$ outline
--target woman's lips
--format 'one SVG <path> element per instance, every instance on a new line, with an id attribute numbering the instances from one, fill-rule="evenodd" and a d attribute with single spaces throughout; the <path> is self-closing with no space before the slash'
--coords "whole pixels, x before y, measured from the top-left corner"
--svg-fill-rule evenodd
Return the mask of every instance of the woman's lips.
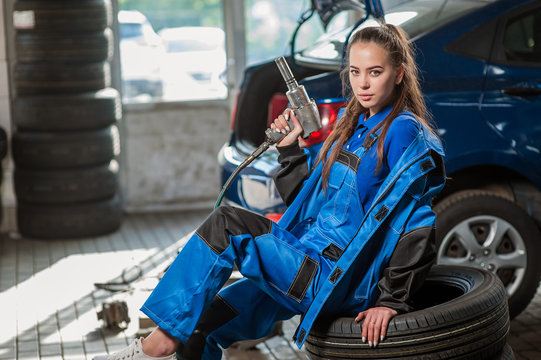
<path id="1" fill-rule="evenodd" d="M 370 94 L 360 94 L 358 95 L 361 100 L 365 101 L 369 101 L 372 97 L 374 95 Z"/>

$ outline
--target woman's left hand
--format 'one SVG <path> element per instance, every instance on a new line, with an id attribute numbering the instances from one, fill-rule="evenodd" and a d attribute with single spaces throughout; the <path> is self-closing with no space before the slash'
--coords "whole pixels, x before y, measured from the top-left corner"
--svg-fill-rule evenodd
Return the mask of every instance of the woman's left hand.
<path id="1" fill-rule="evenodd" d="M 362 340 L 364 344 L 368 339 L 368 342 L 371 347 L 376 347 L 381 340 L 382 342 L 386 335 L 389 321 L 393 316 L 397 315 L 397 311 L 386 307 L 374 307 L 359 313 L 355 319 L 356 323 L 364 319 L 362 327 Z"/>

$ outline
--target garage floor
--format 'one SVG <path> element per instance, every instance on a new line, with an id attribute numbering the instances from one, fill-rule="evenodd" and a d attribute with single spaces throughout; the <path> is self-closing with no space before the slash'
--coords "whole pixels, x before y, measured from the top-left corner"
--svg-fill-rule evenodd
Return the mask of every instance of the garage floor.
<path id="1" fill-rule="evenodd" d="M 0 239 L 0 359 L 91 359 L 94 355 L 115 351 L 126 346 L 136 336 L 145 332 L 144 326 L 145 319 L 138 310 L 159 276 L 186 240 L 186 236 L 205 218 L 209 211 L 188 213 L 160 213 L 126 216 L 120 231 L 106 236 L 85 239 L 67 240 L 32 240 L 20 238 L 13 234 L 3 234 Z M 515 352 L 516 359 L 541 359 L 541 289 L 526 310 L 512 322 L 509 341 Z M 278 335 L 257 344 L 253 349 L 247 349 L 251 344 L 244 343 L 225 352 L 224 358 L 233 360 L 294 359 L 306 359 L 306 355 L 296 349 L 290 340 L 299 319 L 295 318 L 283 324 L 283 335 Z M 116 300 L 127 301 L 131 321 L 125 330 L 116 332 L 104 329 L 97 315 L 104 303 L 109 303 Z M 143 274 L 128 292 L 112 292 L 96 288 L 94 284 L 126 280 L 138 275 L 139 269 Z"/>

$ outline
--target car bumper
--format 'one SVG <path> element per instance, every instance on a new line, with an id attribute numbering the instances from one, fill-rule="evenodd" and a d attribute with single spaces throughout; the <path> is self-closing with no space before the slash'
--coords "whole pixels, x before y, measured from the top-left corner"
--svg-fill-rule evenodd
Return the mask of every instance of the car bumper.
<path id="1" fill-rule="evenodd" d="M 274 184 L 273 175 L 279 166 L 277 159 L 278 155 L 277 151 L 272 147 L 240 172 L 240 173 L 232 182 L 224 197 L 224 203 L 228 205 L 240 206 L 264 215 L 275 213 L 283 213 L 286 208 Z M 218 161 L 221 167 L 221 182 L 223 185 L 239 165 L 245 160 L 248 155 L 235 146 L 230 144 L 225 144 L 221 149 L 218 155 Z"/>

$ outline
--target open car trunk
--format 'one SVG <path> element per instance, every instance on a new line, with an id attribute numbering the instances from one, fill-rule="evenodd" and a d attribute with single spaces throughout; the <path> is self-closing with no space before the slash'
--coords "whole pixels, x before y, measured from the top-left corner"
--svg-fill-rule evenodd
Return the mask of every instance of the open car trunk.
<path id="1" fill-rule="evenodd" d="M 269 105 L 272 98 L 275 94 L 285 94 L 288 89 L 274 61 L 265 63 L 248 68 L 245 72 L 245 76 L 237 102 L 234 123 L 235 140 L 249 147 L 254 146 L 259 146 L 265 139 L 265 131 L 268 127 L 269 115 Z M 292 64 L 290 56 L 287 59 L 294 76 L 298 82 L 307 77 L 325 72 L 323 70 L 303 68 Z"/>

